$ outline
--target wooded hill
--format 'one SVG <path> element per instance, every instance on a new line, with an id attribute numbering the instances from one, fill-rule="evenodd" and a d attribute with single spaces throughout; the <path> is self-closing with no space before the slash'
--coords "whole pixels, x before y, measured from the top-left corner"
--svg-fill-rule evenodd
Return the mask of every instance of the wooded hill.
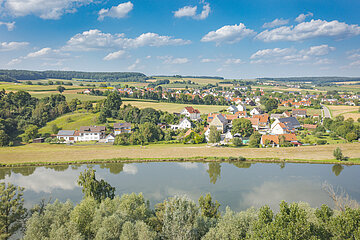
<path id="1" fill-rule="evenodd" d="M 18 70 L 0 70 L 0 81 L 15 82 L 18 80 L 32 80 L 45 79 L 49 78 L 70 80 L 74 79 L 81 79 L 93 81 L 98 81 L 115 82 L 113 81 L 122 82 L 145 82 L 148 78 L 145 74 L 141 73 L 133 72 L 89 72 L 67 71 L 40 71 Z"/>
<path id="2" fill-rule="evenodd" d="M 286 78 L 256 78 L 259 80 L 266 81 L 270 81 L 289 82 L 310 82 L 316 84 L 328 83 L 335 82 L 343 82 L 360 81 L 360 77 L 288 77 Z"/>

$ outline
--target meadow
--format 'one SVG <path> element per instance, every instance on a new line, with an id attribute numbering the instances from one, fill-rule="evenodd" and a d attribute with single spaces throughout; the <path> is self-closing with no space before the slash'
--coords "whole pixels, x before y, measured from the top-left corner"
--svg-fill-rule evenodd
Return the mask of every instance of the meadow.
<path id="1" fill-rule="evenodd" d="M 360 118 L 359 106 L 338 105 L 337 105 L 327 105 L 331 113 L 332 117 L 336 117 L 336 116 L 340 115 L 344 116 L 345 119 L 352 118 L 353 118 L 356 122 L 358 118 Z"/>
<path id="2" fill-rule="evenodd" d="M 257 149 L 245 147 L 236 148 L 232 147 L 211 147 L 205 144 L 196 145 L 184 144 L 154 144 L 143 146 L 118 146 L 102 144 L 85 144 L 81 145 L 51 144 L 41 143 L 43 144 L 29 144 L 21 146 L 0 148 L 0 164 L 39 164 L 60 163 L 90 161 L 110 161 L 119 158 L 125 160 L 147 161 L 156 160 L 172 161 L 176 160 L 180 161 L 213 160 L 222 160 L 218 158 L 238 157 L 242 156 L 250 160 L 277 161 L 283 161 L 296 162 L 307 161 L 313 163 L 339 163 L 334 158 L 332 154 L 334 149 L 339 146 L 342 150 L 344 155 L 350 158 L 358 158 L 345 163 L 351 163 L 360 164 L 359 158 L 360 154 L 360 143 L 315 146 L 278 148 L 259 148 Z"/>

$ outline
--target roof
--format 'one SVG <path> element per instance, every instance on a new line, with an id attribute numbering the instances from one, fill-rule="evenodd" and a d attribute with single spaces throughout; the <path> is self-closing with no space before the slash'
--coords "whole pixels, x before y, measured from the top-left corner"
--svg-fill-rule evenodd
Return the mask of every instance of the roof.
<path id="1" fill-rule="evenodd" d="M 258 118 L 260 123 L 267 123 L 269 120 L 269 115 L 267 114 L 264 114 L 260 115 L 253 115 L 252 119 L 253 118 Z"/>
<path id="2" fill-rule="evenodd" d="M 291 128 L 291 129 L 295 127 L 295 126 L 299 126 L 300 124 L 298 120 L 294 117 L 287 117 L 285 118 L 280 118 L 277 120 L 281 123 L 284 123 L 285 124 L 287 128 Z"/>
<path id="3" fill-rule="evenodd" d="M 228 123 L 224 116 L 221 114 L 217 114 L 214 118 L 214 119 L 217 118 L 221 121 L 220 122 L 224 123 L 222 124 L 227 124 Z"/>
<path id="4" fill-rule="evenodd" d="M 75 131 L 73 130 L 60 130 L 57 135 L 58 136 L 74 136 Z"/>
<path id="5" fill-rule="evenodd" d="M 199 113 L 201 112 L 197 109 L 194 109 L 194 108 L 190 106 L 191 107 L 185 107 L 186 110 L 190 113 Z"/>
<path id="6" fill-rule="evenodd" d="M 307 129 L 316 129 L 317 127 L 317 125 L 311 124 L 303 124 L 303 127 Z"/>
<path id="7" fill-rule="evenodd" d="M 126 122 L 124 123 L 114 123 L 114 129 L 127 128 L 131 128 L 131 123 Z"/>
<path id="8" fill-rule="evenodd" d="M 258 126 L 259 124 L 259 119 L 257 118 L 244 118 L 250 120 L 252 125 L 254 126 Z"/>
<path id="9" fill-rule="evenodd" d="M 104 126 L 81 126 L 79 131 L 80 133 L 91 132 L 102 132 L 106 130 L 106 127 Z"/>
<path id="10" fill-rule="evenodd" d="M 307 110 L 305 109 L 293 109 L 292 112 L 293 114 L 306 115 L 307 114 Z"/>
<path id="11" fill-rule="evenodd" d="M 280 140 L 280 136 L 284 136 L 285 137 L 285 141 L 292 142 L 296 142 L 297 140 L 297 138 L 295 134 L 282 134 L 278 135 L 263 135 L 261 139 L 262 144 L 263 143 L 267 140 L 271 142 L 274 142 L 275 144 L 279 144 Z"/>

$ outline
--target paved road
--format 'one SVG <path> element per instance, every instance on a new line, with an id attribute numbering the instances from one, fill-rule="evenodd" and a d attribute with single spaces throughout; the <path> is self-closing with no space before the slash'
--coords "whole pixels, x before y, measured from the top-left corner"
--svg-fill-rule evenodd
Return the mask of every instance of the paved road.
<path id="1" fill-rule="evenodd" d="M 323 112 L 323 118 L 331 118 L 331 115 L 329 110 L 326 106 L 322 105 L 323 109 L 322 108 Z"/>

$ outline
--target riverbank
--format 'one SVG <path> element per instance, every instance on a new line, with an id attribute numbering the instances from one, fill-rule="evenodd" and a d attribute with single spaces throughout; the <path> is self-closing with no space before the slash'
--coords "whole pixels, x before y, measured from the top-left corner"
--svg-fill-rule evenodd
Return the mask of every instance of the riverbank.
<path id="1" fill-rule="evenodd" d="M 162 161 L 226 161 L 239 159 L 240 156 L 246 158 L 247 161 L 262 162 L 283 162 L 316 163 L 323 163 L 360 164 L 360 143 L 345 144 L 281 148 L 260 148 L 258 149 L 243 147 L 236 148 L 232 147 L 211 147 L 204 144 L 200 145 L 168 144 L 155 144 L 144 146 L 124 146 L 102 145 L 97 144 L 91 145 L 74 145 L 70 146 L 61 144 L 30 144 L 21 146 L 13 147 L 0 148 L 0 164 L 5 167 L 6 166 L 39 165 L 65 164 L 88 163 L 115 162 L 139 162 Z M 336 161 L 333 156 L 333 150 L 337 147 L 341 147 L 344 156 L 350 157 L 348 161 Z"/>

